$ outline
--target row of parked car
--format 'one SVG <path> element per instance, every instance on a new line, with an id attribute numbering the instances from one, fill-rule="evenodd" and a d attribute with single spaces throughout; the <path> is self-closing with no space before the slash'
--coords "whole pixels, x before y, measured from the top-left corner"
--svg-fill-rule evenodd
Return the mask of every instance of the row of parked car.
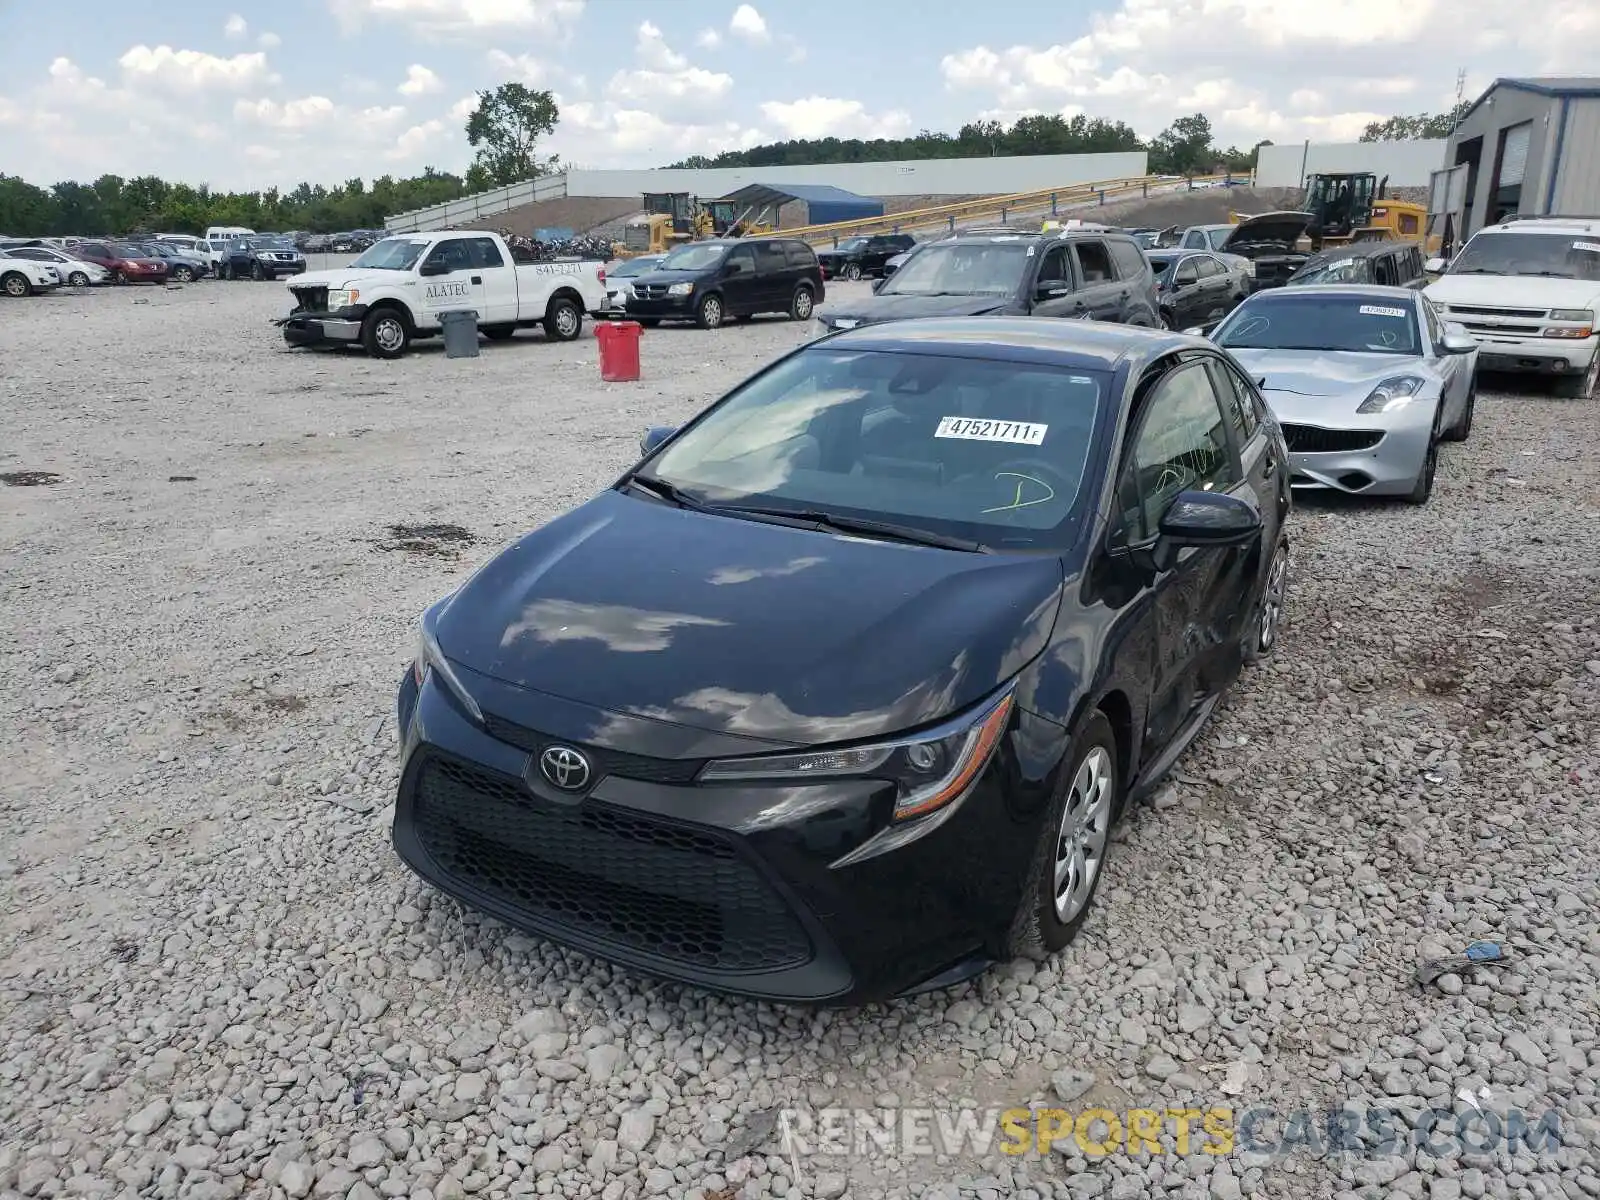
<path id="1" fill-rule="evenodd" d="M 175 235 L 117 239 L 15 239 L 0 245 L 0 292 L 13 297 L 36 294 L 61 286 L 85 287 L 114 283 L 190 283 L 204 278 L 269 280 L 306 271 L 306 257 L 287 239 L 279 235 L 252 234 L 209 238 Z"/>

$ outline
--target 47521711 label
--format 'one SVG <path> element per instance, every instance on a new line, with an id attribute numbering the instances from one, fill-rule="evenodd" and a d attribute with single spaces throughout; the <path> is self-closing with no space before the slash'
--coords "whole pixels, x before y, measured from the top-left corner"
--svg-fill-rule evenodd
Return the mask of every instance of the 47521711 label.
<path id="1" fill-rule="evenodd" d="M 1042 444 L 1048 430 L 1048 424 L 950 416 L 940 419 L 934 437 L 999 442 L 1034 446 Z"/>

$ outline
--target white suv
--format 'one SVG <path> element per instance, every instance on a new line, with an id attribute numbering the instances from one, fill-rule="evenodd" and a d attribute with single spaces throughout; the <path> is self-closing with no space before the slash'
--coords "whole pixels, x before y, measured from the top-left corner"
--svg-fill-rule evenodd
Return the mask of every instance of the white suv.
<path id="1" fill-rule="evenodd" d="M 1445 272 L 1424 290 L 1444 319 L 1464 325 L 1480 344 L 1479 369 L 1547 375 L 1556 379 L 1561 394 L 1575 398 L 1595 395 L 1600 371 L 1600 218 L 1572 217 L 1514 218 L 1476 233 L 1447 267 L 1437 258 L 1426 264 L 1430 273 Z"/>

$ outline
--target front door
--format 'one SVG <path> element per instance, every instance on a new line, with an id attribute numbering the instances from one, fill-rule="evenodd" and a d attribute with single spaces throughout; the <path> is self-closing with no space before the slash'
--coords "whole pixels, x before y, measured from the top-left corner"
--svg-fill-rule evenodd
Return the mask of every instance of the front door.
<path id="1" fill-rule="evenodd" d="M 1217 626 L 1219 619 L 1235 621 L 1248 596 L 1241 560 L 1249 559 L 1254 547 L 1184 548 L 1166 569 L 1152 567 L 1147 589 L 1152 593 L 1154 656 L 1146 734 L 1149 755 L 1159 754 L 1180 731 L 1200 703 L 1227 685 L 1237 664 L 1238 643 Z M 1152 552 L 1158 541 L 1161 516 L 1181 492 L 1193 490 L 1234 492 L 1241 485 L 1242 475 L 1206 363 L 1198 360 L 1174 366 L 1162 376 L 1143 405 L 1119 486 L 1123 538 L 1135 554 Z"/>
<path id="2" fill-rule="evenodd" d="M 442 273 L 425 275 L 420 278 L 420 307 L 424 320 L 430 328 L 439 325 L 439 313 L 456 310 L 471 310 L 477 312 L 480 321 L 484 321 L 486 300 L 482 270 L 473 266 L 471 252 L 466 238 L 452 238 L 435 245 L 422 262 L 425 267 L 444 267 Z"/>
<path id="3" fill-rule="evenodd" d="M 1219 261 L 1209 255 L 1197 256 L 1195 263 L 1199 277 L 1201 306 L 1203 310 L 1200 320 L 1196 324 L 1209 325 L 1219 321 L 1227 313 L 1231 297 L 1232 284 L 1226 267 Z"/>
<path id="4" fill-rule="evenodd" d="M 1204 324 L 1205 299 L 1199 276 L 1199 256 L 1191 256 L 1180 261 L 1174 269 L 1170 302 L 1174 314 L 1176 327 L 1181 329 Z"/>
<path id="5" fill-rule="evenodd" d="M 1070 243 L 1082 289 L 1081 296 L 1090 319 L 1111 322 L 1122 321 L 1131 284 L 1120 282 L 1105 243 L 1092 239 L 1081 239 Z"/>
<path id="6" fill-rule="evenodd" d="M 1073 268 L 1066 243 L 1057 243 L 1045 249 L 1032 285 L 1035 290 L 1030 312 L 1036 316 L 1078 318 L 1086 318 L 1090 315 L 1085 300 L 1080 294 L 1072 274 Z"/>
<path id="7" fill-rule="evenodd" d="M 519 318 L 518 284 L 514 267 L 507 262 L 498 244 L 491 237 L 471 238 L 467 243 L 471 270 L 469 285 L 482 288 L 482 307 L 479 311 L 481 324 L 510 324 Z"/>
<path id="8" fill-rule="evenodd" d="M 756 275 L 753 245 L 747 244 L 736 247 L 731 251 L 724 265 L 721 288 L 724 298 L 726 310 L 729 315 L 749 315 L 759 310 L 760 298 L 762 285 Z"/>

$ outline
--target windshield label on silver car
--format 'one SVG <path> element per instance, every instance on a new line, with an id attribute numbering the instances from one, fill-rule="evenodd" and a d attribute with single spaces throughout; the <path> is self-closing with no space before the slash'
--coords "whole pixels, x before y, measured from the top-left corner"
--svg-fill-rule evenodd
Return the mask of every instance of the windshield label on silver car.
<path id="1" fill-rule="evenodd" d="M 1049 428 L 1046 424 L 948 416 L 942 418 L 936 430 L 935 437 L 1035 445 L 1041 445 Z"/>
<path id="2" fill-rule="evenodd" d="M 1600 253 L 1600 243 L 1581 241 L 1575 241 L 1572 245 L 1573 250 L 1588 251 L 1586 252 Z"/>
<path id="3" fill-rule="evenodd" d="M 1367 305 L 1362 305 L 1359 310 L 1360 314 L 1398 318 L 1404 318 L 1408 315 L 1404 308 Z"/>

